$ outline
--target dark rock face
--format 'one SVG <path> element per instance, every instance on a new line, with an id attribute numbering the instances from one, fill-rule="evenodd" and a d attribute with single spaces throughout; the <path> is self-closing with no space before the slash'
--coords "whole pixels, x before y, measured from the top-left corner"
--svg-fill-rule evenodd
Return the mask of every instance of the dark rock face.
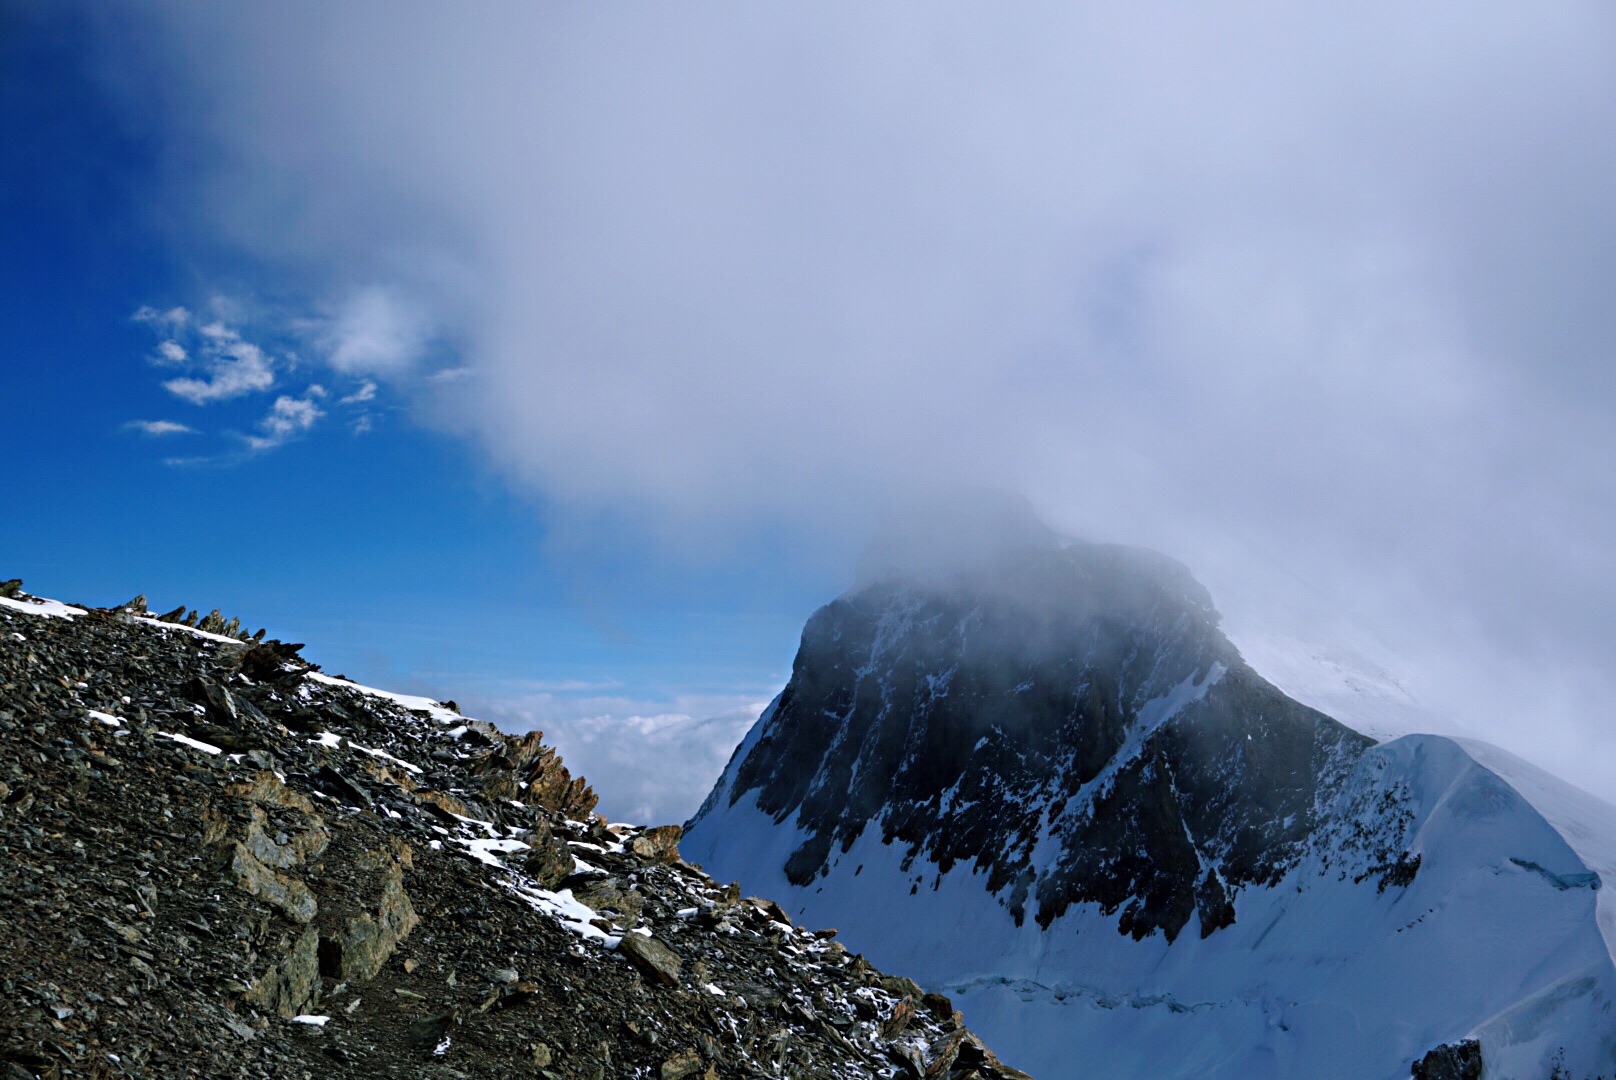
<path id="1" fill-rule="evenodd" d="M 1412 1065 L 1411 1074 L 1414 1080 L 1482 1080 L 1483 1066 L 1480 1043 L 1473 1039 L 1440 1046 L 1427 1053 L 1424 1058 Z"/>
<path id="2" fill-rule="evenodd" d="M 1294 861 L 1316 824 L 1316 806 L 1371 741 L 1285 696 L 1249 669 L 1221 632 L 1209 595 L 1181 565 L 1154 553 L 1111 545 L 1030 546 L 965 574 L 921 581 L 888 578 L 835 600 L 810 618 L 788 683 L 760 737 L 689 826 L 696 829 L 713 806 L 755 792 L 759 807 L 782 823 L 794 815 L 808 837 L 784 867 L 792 883 L 807 884 L 869 827 L 946 871 L 956 863 L 974 863 L 1019 922 L 1030 912 L 1045 926 L 1074 903 L 1096 902 L 1135 938 L 1161 931 L 1171 940 L 1198 911 L 1203 935 L 1238 917 L 1231 895 L 1245 884 L 1273 882 Z"/>
<path id="3" fill-rule="evenodd" d="M 775 904 L 742 898 L 678 857 L 679 828 L 610 826 L 591 812 L 595 796 L 536 735 L 509 736 L 441 705 L 422 707 L 321 676 L 291 645 L 222 641 L 174 623 L 155 626 L 122 609 L 57 618 L 0 604 L 0 1077 L 128 1077 L 537 1077 L 686 1076 L 886 1077 L 917 1062 L 925 1076 L 1016 1080 L 953 1016 L 922 1012 L 887 1024 L 910 992 L 822 934 L 791 926 Z"/>

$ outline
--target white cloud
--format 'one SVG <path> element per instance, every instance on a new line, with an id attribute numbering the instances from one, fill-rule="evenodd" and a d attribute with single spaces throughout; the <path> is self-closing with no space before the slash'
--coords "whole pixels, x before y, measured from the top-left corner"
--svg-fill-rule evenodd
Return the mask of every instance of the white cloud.
<path id="1" fill-rule="evenodd" d="M 158 333 L 171 335 L 182 331 L 190 324 L 191 314 L 186 308 L 177 306 L 164 310 L 159 310 L 148 305 L 143 305 L 132 316 L 132 320 L 152 326 Z"/>
<path id="2" fill-rule="evenodd" d="M 397 376 L 408 372 L 422 356 L 430 327 L 421 312 L 390 289 L 372 285 L 351 295 L 328 327 L 324 337 L 328 362 L 340 372 Z"/>
<path id="3" fill-rule="evenodd" d="M 375 382 L 366 380 L 358 390 L 340 399 L 338 403 L 346 405 L 370 402 L 376 398 L 378 387 Z"/>
<path id="4" fill-rule="evenodd" d="M 187 308 L 176 306 L 163 311 L 145 304 L 137 310 L 132 317 L 133 321 L 143 323 L 166 339 L 160 341 L 152 361 L 161 366 L 177 366 L 185 363 L 188 358 L 188 350 L 175 338 L 188 332 L 193 317 Z"/>
<path id="5" fill-rule="evenodd" d="M 302 399 L 283 395 L 275 400 L 269 413 L 258 425 L 262 435 L 248 436 L 244 440 L 253 452 L 262 452 L 276 448 L 311 429 L 324 413 L 314 402 L 326 396 L 325 388 L 315 384 L 310 386 Z"/>
<path id="6" fill-rule="evenodd" d="M 601 798 L 600 812 L 614 820 L 646 824 L 683 823 L 699 806 L 722 771 L 734 749 L 767 703 L 743 698 L 704 697 L 657 703 L 558 691 L 501 700 L 471 700 L 463 703 L 471 713 L 485 717 L 509 731 L 542 730 L 574 775 L 583 775 Z"/>
<path id="7" fill-rule="evenodd" d="M 197 406 L 232 400 L 273 389 L 277 376 L 277 363 L 261 346 L 247 339 L 239 329 L 219 317 L 199 325 L 186 308 L 175 307 L 163 312 L 147 305 L 136 312 L 134 319 L 165 333 L 182 335 L 195 344 L 194 352 L 173 337 L 159 342 L 154 360 L 165 366 L 191 366 L 197 373 L 164 380 L 165 390 Z M 387 366 L 386 362 L 404 362 L 411 354 L 406 321 L 392 310 L 392 301 L 376 289 L 360 294 L 340 325 L 346 328 L 337 351 L 345 357 L 339 367 Z M 257 433 L 240 437 L 251 453 L 269 451 L 309 431 L 325 413 L 316 403 L 330 396 L 324 386 L 314 382 L 301 397 L 280 395 L 257 425 Z M 185 425 L 169 421 L 131 421 L 128 427 L 152 436 L 195 432 Z M 341 406 L 363 406 L 378 399 L 379 383 L 365 378 L 357 389 L 337 400 Z M 235 318 L 244 317 L 244 305 L 218 294 L 210 300 L 210 308 Z M 330 330 L 328 324 L 305 321 L 284 323 L 283 329 L 293 334 L 318 335 Z M 362 412 L 349 425 L 355 436 L 371 431 L 374 419 Z M 229 453 L 219 458 L 171 458 L 169 464 L 194 465 L 206 461 L 240 460 Z M 297 356 L 287 353 L 283 362 L 288 369 L 297 367 Z"/>
<path id="8" fill-rule="evenodd" d="M 259 346 L 243 339 L 237 331 L 218 321 L 199 327 L 201 350 L 196 360 L 203 370 L 202 377 L 185 376 L 164 381 L 163 387 L 174 395 L 195 405 L 203 405 L 266 391 L 273 387 L 275 378 L 273 361 Z M 161 346 L 174 345 L 181 361 L 185 358 L 184 350 L 171 341 Z"/>
<path id="9" fill-rule="evenodd" d="M 138 431 L 144 435 L 156 437 L 186 434 L 197 434 L 196 429 L 182 423 L 165 420 L 131 420 L 124 426 L 128 429 Z"/>

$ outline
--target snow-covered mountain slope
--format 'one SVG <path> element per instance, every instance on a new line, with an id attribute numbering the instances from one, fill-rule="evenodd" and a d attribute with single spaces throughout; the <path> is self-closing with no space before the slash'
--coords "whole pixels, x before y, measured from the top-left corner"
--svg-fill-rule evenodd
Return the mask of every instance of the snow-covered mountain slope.
<path id="1" fill-rule="evenodd" d="M 1426 734 L 1378 744 L 1284 695 L 1250 668 L 1219 631 L 1210 600 L 1183 568 L 1157 555 L 1101 545 L 1025 549 L 968 575 L 870 584 L 826 606 L 808 623 L 791 682 L 750 733 L 687 832 L 685 852 L 719 877 L 734 876 L 816 922 L 839 926 L 848 945 L 950 992 L 1014 1063 L 1042 1077 L 1402 1077 L 1434 1047 L 1476 1039 L 1489 1077 L 1616 1077 L 1616 924 L 1600 884 L 1616 867 L 1616 810 L 1490 747 Z"/>
<path id="2" fill-rule="evenodd" d="M 1226 632 L 1249 665 L 1291 698 L 1316 709 L 1379 741 L 1414 733 L 1464 735 L 1464 730 L 1450 719 L 1424 706 L 1405 686 L 1385 645 L 1366 634 L 1349 635 L 1344 642 L 1338 634 L 1328 646 L 1271 631 L 1239 632 L 1225 626 Z"/>

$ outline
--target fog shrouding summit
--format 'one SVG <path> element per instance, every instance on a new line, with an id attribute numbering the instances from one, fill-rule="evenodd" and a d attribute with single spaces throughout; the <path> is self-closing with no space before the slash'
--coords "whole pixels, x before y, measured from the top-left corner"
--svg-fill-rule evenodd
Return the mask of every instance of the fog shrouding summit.
<path id="1" fill-rule="evenodd" d="M 1368 4 L 1333 13 L 1279 4 L 1145 5 L 697 5 L 630 10 L 556 5 L 461 10 L 415 3 L 239 6 L 122 3 L 87 14 L 101 33 L 100 78 L 171 164 L 152 208 L 208 290 L 250 289 L 272 317 L 318 322 L 309 358 L 414 394 L 422 420 L 472 439 L 505 474 L 543 499 L 561 538 L 624 519 L 700 554 L 767 526 L 855 545 L 875 508 L 940 479 L 1022 490 L 1059 530 L 1169 551 L 1207 583 L 1238 644 L 1242 627 L 1383 643 L 1412 699 L 1609 796 L 1615 789 L 1609 660 L 1616 633 L 1616 310 L 1608 301 L 1616 263 L 1616 18 L 1605 4 Z"/>
<path id="2" fill-rule="evenodd" d="M 983 571 L 1023 550 L 1044 550 L 1062 546 L 1062 538 L 1038 517 L 1035 509 L 1023 498 L 988 489 L 935 486 L 926 491 L 927 498 L 915 497 L 905 503 L 900 512 L 880 518 L 858 561 L 855 589 L 893 577 L 915 580 L 942 579 Z"/>

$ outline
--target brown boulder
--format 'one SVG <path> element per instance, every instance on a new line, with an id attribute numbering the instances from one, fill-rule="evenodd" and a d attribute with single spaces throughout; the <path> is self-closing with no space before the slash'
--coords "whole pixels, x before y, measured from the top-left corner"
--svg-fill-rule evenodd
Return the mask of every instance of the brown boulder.
<path id="1" fill-rule="evenodd" d="M 628 842 L 627 847 L 630 852 L 648 862 L 663 863 L 676 861 L 679 857 L 678 844 L 684 831 L 680 825 L 665 825 L 645 829 Z"/>
<path id="2" fill-rule="evenodd" d="M 706 1066 L 700 1054 L 693 1048 L 686 1048 L 679 1051 L 664 1061 L 659 1070 L 660 1080 L 679 1080 L 702 1073 Z"/>

